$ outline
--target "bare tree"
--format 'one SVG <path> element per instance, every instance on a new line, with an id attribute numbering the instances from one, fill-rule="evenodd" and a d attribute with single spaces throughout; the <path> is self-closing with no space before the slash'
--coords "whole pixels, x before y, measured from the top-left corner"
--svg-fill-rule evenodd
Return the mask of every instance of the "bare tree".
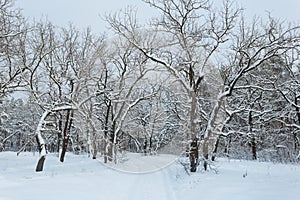
<path id="1" fill-rule="evenodd" d="M 104 162 L 111 161 L 117 162 L 117 152 L 119 148 L 120 138 L 124 133 L 124 125 L 127 117 L 130 110 L 142 101 L 149 98 L 157 92 L 155 90 L 148 93 L 143 92 L 140 96 L 134 96 L 134 94 L 139 88 L 139 84 L 143 84 L 147 78 L 147 74 L 156 69 L 156 65 L 150 64 L 148 58 L 143 55 L 139 50 L 122 38 L 116 37 L 107 41 L 108 43 L 106 56 L 102 57 L 102 64 L 105 69 L 102 75 L 101 90 L 101 98 L 98 99 L 104 103 L 98 103 L 98 110 L 103 110 L 101 115 L 98 116 L 101 120 L 103 124 L 104 142 L 103 148 L 104 150 Z"/>
<path id="2" fill-rule="evenodd" d="M 190 103 L 189 107 L 188 133 L 187 135 L 192 145 L 190 154 L 191 166 L 191 171 L 196 171 L 196 167 L 198 162 L 198 152 L 197 123 L 197 112 L 199 112 L 197 104 L 198 93 L 206 71 L 210 68 L 210 60 L 215 52 L 219 49 L 221 45 L 227 41 L 227 38 L 240 11 L 238 10 L 231 10 L 230 5 L 227 1 L 224 12 L 219 12 L 213 9 L 208 3 L 208 1 L 176 1 L 178 0 L 166 1 L 155 0 L 153 1 L 144 1 L 161 12 L 162 17 L 153 22 L 153 28 L 150 29 L 155 36 L 157 40 L 165 41 L 162 45 L 151 43 L 146 44 L 138 42 L 138 27 L 132 17 L 133 15 L 128 11 L 121 15 L 108 16 L 107 20 L 115 30 L 138 48 L 147 57 L 153 61 L 165 67 L 173 76 L 175 80 L 183 89 L 187 99 Z M 126 18 L 121 19 L 122 15 Z"/>
<path id="3" fill-rule="evenodd" d="M 0 65 L 1 69 L 0 74 L 0 99 L 8 94 L 13 92 L 17 90 L 21 90 L 25 85 L 23 78 L 27 75 L 27 70 L 26 66 L 22 65 L 22 61 L 26 58 L 23 53 L 24 49 L 26 46 L 26 36 L 29 29 L 27 23 L 21 14 L 19 9 L 14 8 L 14 2 L 11 0 L 0 0 L 0 22 L 1 26 L 0 33 Z"/>
<path id="4" fill-rule="evenodd" d="M 233 35 L 233 45 L 228 50 L 228 54 L 224 54 L 230 59 L 222 63 L 223 67 L 223 75 L 225 82 L 224 93 L 227 105 L 225 109 L 228 114 L 233 121 L 231 122 L 227 121 L 228 125 L 227 133 L 231 139 L 230 135 L 234 134 L 238 142 L 242 142 L 251 146 L 252 159 L 256 159 L 257 155 L 258 141 L 262 142 L 266 138 L 270 139 L 269 132 L 277 132 L 279 128 L 275 128 L 281 123 L 276 123 L 276 119 L 281 118 L 282 113 L 286 112 L 278 91 L 274 85 L 278 85 L 291 87 L 292 85 L 282 83 L 287 83 L 286 66 L 294 66 L 288 60 L 292 58 L 298 50 L 299 46 L 300 27 L 288 24 L 269 16 L 268 20 L 264 22 L 258 18 L 254 19 L 248 26 L 242 17 L 240 24 Z M 276 140 L 272 139 L 267 142 L 273 141 L 276 145 Z"/>
<path id="5" fill-rule="evenodd" d="M 165 67 L 181 86 L 190 102 L 188 126 L 189 130 L 188 138 L 190 139 L 191 148 L 190 153 L 191 171 L 196 171 L 196 167 L 198 162 L 198 148 L 197 127 L 201 121 L 198 121 L 197 113 L 201 113 L 198 102 L 200 89 L 202 87 L 209 70 L 214 64 L 217 71 L 217 66 L 220 65 L 219 69 L 225 70 L 225 80 L 220 82 L 219 87 L 215 90 L 216 96 L 210 111 L 206 117 L 206 126 L 203 135 L 202 148 L 202 152 L 204 160 L 204 168 L 207 169 L 207 162 L 209 158 L 210 141 L 214 138 L 215 133 L 219 132 L 219 125 L 221 125 L 223 111 L 222 106 L 228 96 L 231 96 L 237 84 L 242 77 L 271 59 L 287 52 L 294 48 L 298 45 L 299 37 L 297 31 L 299 27 L 288 26 L 278 23 L 271 18 L 265 24 L 258 20 L 254 20 L 252 24 L 248 27 L 241 14 L 241 9 L 235 8 L 232 2 L 228 1 L 224 1 L 223 7 L 215 10 L 209 1 L 205 1 L 191 0 L 187 1 L 179 0 L 165 1 L 159 0 L 146 0 L 145 2 L 161 12 L 161 18 L 152 21 L 150 30 L 152 35 L 146 37 L 140 33 L 142 32 L 131 10 L 126 10 L 117 14 L 108 16 L 107 20 L 113 29 L 137 48 L 149 59 Z M 214 63 L 213 58 L 217 58 L 222 63 Z M 164 41 L 164 43 L 158 44 L 154 42 L 155 40 Z M 140 37 L 146 38 L 141 42 Z"/>

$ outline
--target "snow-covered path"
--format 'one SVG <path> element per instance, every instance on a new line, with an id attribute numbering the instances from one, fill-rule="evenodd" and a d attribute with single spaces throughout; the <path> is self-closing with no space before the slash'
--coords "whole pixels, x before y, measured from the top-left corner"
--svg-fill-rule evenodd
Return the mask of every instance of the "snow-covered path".
<path id="1" fill-rule="evenodd" d="M 135 163 L 138 167 L 139 173 L 133 173 L 136 168 L 134 167 L 131 172 L 123 172 L 103 166 L 99 161 L 88 159 L 84 156 L 76 156 L 72 155 L 67 159 L 65 163 L 59 163 L 58 159 L 53 155 L 48 155 L 46 160 L 44 172 L 40 173 L 34 173 L 34 167 L 38 157 L 27 154 L 16 157 L 15 153 L 11 152 L 7 153 L 0 153 L 0 200 L 28 200 L 41 199 L 45 200 L 62 199 L 70 199 L 74 200 L 83 198 L 91 200 L 93 199 L 118 200 L 122 199 L 138 200 L 142 199 L 145 200 L 149 199 L 164 200 L 173 200 L 175 197 L 170 180 L 167 173 L 168 169 L 166 168 L 152 172 L 142 173 L 141 169 L 145 162 Z M 154 170 L 155 168 L 160 166 L 153 163 L 148 169 Z M 129 169 L 130 165 L 124 165 L 125 169 Z"/>
<path id="2" fill-rule="evenodd" d="M 80 200 L 84 199 L 89 200 L 160 200 L 188 200 L 192 199 L 211 200 L 267 200 L 300 199 L 300 166 L 236 160 L 221 159 L 217 162 L 218 168 L 218 174 L 212 171 L 208 172 L 202 172 L 200 171 L 189 176 L 185 172 L 182 166 L 176 162 L 165 167 L 150 173 L 129 173 L 118 171 L 121 169 L 130 169 L 130 165 L 135 169 L 141 170 L 142 166 L 148 165 L 157 167 L 163 157 L 149 157 L 148 164 L 146 158 L 137 158 L 131 157 L 116 170 L 106 167 L 97 160 L 93 160 L 83 155 L 77 156 L 71 154 L 67 154 L 65 163 L 60 163 L 58 159 L 55 155 L 48 155 L 45 164 L 44 172 L 35 174 L 34 170 L 38 155 L 32 155 L 32 153 L 24 153 L 17 157 L 15 153 L 9 152 L 0 152 L 0 200 L 36 200 L 40 199 L 47 200 Z"/>
<path id="3" fill-rule="evenodd" d="M 122 199 L 135 200 L 141 199 L 146 200 L 176 200 L 174 192 L 172 188 L 172 184 L 173 185 L 168 177 L 166 177 L 166 170 L 162 170 L 150 174 L 138 175 L 132 175 L 129 181 L 128 179 L 126 183 L 130 182 L 130 187 L 125 190 L 123 194 L 124 195 Z"/>

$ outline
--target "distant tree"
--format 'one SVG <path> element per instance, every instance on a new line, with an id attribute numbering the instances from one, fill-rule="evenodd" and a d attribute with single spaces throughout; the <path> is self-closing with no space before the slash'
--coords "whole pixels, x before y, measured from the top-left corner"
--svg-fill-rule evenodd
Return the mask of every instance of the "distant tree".
<path id="1" fill-rule="evenodd" d="M 97 110 L 102 112 L 97 116 L 103 125 L 102 128 L 104 136 L 103 140 L 104 162 L 111 161 L 117 162 L 117 153 L 120 148 L 120 138 L 123 137 L 126 120 L 131 109 L 137 106 L 139 103 L 148 99 L 157 92 L 156 90 L 146 91 L 141 90 L 139 85 L 144 83 L 148 80 L 147 75 L 157 68 L 156 65 L 150 64 L 148 59 L 131 44 L 119 37 L 116 37 L 106 41 L 108 45 L 106 50 L 106 54 L 102 55 L 102 60 L 101 62 L 104 69 L 101 74 L 101 82 L 99 82 L 99 93 L 97 105 Z M 143 91 L 136 96 L 137 91 Z"/>
<path id="2" fill-rule="evenodd" d="M 287 132 L 286 126 L 280 123 L 289 109 L 286 105 L 280 93 L 284 94 L 285 89 L 277 90 L 281 86 L 293 87 L 290 81 L 289 75 L 291 70 L 287 70 L 287 66 L 294 66 L 294 72 L 297 58 L 293 57 L 299 50 L 299 42 L 300 36 L 299 27 L 284 23 L 269 16 L 269 20 L 263 23 L 261 19 L 254 19 L 251 26 L 246 26 L 244 20 L 235 35 L 236 39 L 236 43 L 231 47 L 234 52 L 229 61 L 228 66 L 223 68 L 223 76 L 228 85 L 235 85 L 229 90 L 229 95 L 226 99 L 226 112 L 230 120 L 224 124 L 224 132 L 220 134 L 224 136 L 228 139 L 227 143 L 232 143 L 232 147 L 243 147 L 236 151 L 236 155 L 242 156 L 240 152 L 251 147 L 251 159 L 257 159 L 258 155 L 258 150 L 261 152 L 271 150 L 277 151 L 276 146 L 282 146 L 277 138 L 280 134 L 285 137 Z M 237 73 L 243 75 L 238 79 L 235 78 Z M 238 73 L 232 70 L 232 68 L 237 70 Z M 292 59 L 294 64 L 289 63 Z"/>

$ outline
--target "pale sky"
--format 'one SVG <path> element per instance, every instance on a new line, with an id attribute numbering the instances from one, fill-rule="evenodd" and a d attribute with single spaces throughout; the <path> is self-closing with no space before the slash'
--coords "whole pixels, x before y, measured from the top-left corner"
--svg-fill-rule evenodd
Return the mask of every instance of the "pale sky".
<path id="1" fill-rule="evenodd" d="M 107 30 L 106 23 L 102 20 L 100 16 L 104 16 L 107 13 L 114 12 L 131 5 L 135 6 L 138 10 L 138 18 L 142 22 L 156 15 L 157 13 L 145 3 L 140 0 L 16 0 L 16 5 L 23 9 L 23 15 L 32 19 L 38 20 L 43 16 L 48 18 L 54 24 L 60 26 L 64 26 L 70 22 L 74 23 L 78 27 L 82 29 L 90 26 L 94 32 L 103 32 Z M 237 3 L 246 9 L 245 11 L 246 17 L 250 19 L 255 15 L 262 16 L 266 16 L 266 11 L 270 11 L 275 16 L 288 21 L 296 22 L 300 24 L 300 0 L 236 0 Z M 220 4 L 221 0 L 214 0 L 216 4 Z"/>

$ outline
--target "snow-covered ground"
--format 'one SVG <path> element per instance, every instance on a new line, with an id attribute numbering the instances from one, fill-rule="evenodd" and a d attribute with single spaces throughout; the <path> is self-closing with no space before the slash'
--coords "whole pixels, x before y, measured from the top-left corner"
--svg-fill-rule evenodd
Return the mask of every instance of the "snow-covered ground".
<path id="1" fill-rule="evenodd" d="M 216 162 L 218 173 L 216 173 L 212 170 L 208 172 L 200 171 L 189 176 L 178 162 L 170 162 L 173 156 L 161 155 L 147 158 L 140 155 L 129 155 L 117 168 L 121 170 L 112 169 L 103 165 L 100 160 L 93 160 L 83 155 L 76 156 L 71 154 L 67 154 L 65 163 L 60 163 L 58 159 L 55 155 L 48 155 L 45 163 L 44 172 L 38 173 L 34 172 L 35 166 L 39 155 L 30 153 L 23 153 L 17 157 L 15 152 L 0 152 L 0 200 L 35 200 L 39 199 L 48 200 L 59 200 L 63 199 L 74 200 L 97 200 L 101 199 L 106 200 L 121 200 L 125 199 L 136 200 L 158 200 L 173 199 L 184 200 L 184 199 L 219 200 L 279 200 L 300 199 L 300 166 L 236 160 L 220 159 Z M 154 168 L 148 168 L 149 173 L 129 173 L 123 171 L 137 172 L 146 165 L 154 166 Z"/>

